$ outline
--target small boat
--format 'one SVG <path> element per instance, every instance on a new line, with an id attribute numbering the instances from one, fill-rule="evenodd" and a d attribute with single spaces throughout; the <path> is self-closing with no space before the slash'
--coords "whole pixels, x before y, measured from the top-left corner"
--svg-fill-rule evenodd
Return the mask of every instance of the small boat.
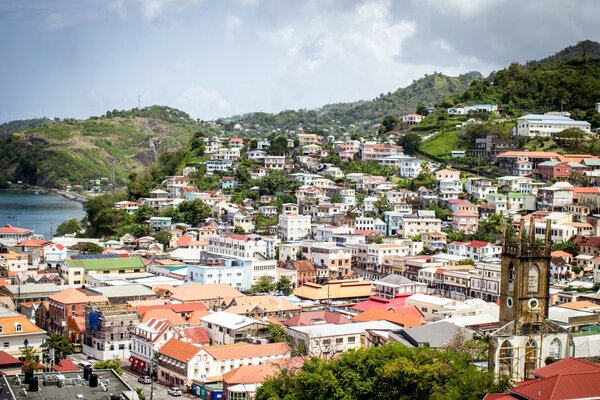
<path id="1" fill-rule="evenodd" d="M 36 195 L 40 194 L 39 193 L 37 190 L 33 193 Z"/>

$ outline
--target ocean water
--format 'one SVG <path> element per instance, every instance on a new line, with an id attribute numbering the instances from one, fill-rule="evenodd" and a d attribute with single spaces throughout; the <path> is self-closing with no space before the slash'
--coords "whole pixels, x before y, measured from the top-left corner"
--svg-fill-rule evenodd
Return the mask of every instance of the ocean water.
<path id="1" fill-rule="evenodd" d="M 85 215 L 81 203 L 67 199 L 57 195 L 39 194 L 37 195 L 31 192 L 18 192 L 0 191 L 0 227 L 9 224 L 15 226 L 32 229 L 38 234 L 42 235 L 47 239 L 51 239 L 51 232 L 56 232 L 57 227 L 63 222 L 71 218 L 76 218 L 80 221 Z"/>

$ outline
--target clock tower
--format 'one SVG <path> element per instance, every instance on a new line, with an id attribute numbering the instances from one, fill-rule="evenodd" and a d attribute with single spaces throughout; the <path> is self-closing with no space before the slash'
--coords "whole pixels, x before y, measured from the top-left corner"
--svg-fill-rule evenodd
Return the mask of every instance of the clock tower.
<path id="1" fill-rule="evenodd" d="M 490 334 L 489 360 L 488 365 L 490 370 L 498 375 L 507 377 L 513 381 L 522 381 L 531 377 L 531 371 L 546 365 L 547 361 L 568 357 L 574 348 L 571 337 L 565 329 L 548 319 L 550 275 L 551 244 L 551 220 L 547 221 L 545 227 L 536 226 L 535 219 L 531 218 L 528 231 L 522 220 L 515 240 L 511 240 L 506 229 L 503 237 L 502 248 L 500 298 L 499 329 Z M 536 240 L 536 234 L 544 234 L 544 240 Z"/>

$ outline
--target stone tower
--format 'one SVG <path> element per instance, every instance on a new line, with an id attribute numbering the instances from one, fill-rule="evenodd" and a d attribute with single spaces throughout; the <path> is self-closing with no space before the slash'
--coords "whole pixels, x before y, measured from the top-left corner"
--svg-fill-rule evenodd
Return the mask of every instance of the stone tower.
<path id="1" fill-rule="evenodd" d="M 508 230 L 505 230 L 502 246 L 503 250 L 502 259 L 500 297 L 500 327 L 512 321 L 517 321 L 521 324 L 539 324 L 548 317 L 548 308 L 550 277 L 549 266 L 551 257 L 550 224 L 549 219 L 546 226 L 545 240 L 541 243 L 535 240 L 535 223 L 531 221 L 528 237 L 525 236 L 525 228 L 522 220 L 519 230 L 516 243 L 510 243 L 508 236 Z"/>
<path id="2" fill-rule="evenodd" d="M 543 241 L 536 240 L 536 226 L 532 218 L 527 236 L 523 221 L 521 221 L 516 240 L 512 243 L 505 229 L 502 246 L 503 251 L 502 260 L 500 294 L 500 328 L 490 335 L 489 346 L 489 370 L 500 376 L 504 376 L 514 381 L 521 381 L 531 377 L 531 371 L 544 366 L 547 360 L 569 357 L 573 348 L 572 339 L 564 328 L 548 320 L 551 246 L 551 221 L 547 221 Z"/>

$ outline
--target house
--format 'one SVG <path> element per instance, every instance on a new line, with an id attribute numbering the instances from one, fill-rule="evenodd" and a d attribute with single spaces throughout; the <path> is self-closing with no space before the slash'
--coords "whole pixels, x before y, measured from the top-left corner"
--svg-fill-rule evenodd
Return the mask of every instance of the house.
<path id="1" fill-rule="evenodd" d="M 0 227 L 0 243 L 7 245 L 13 245 L 23 240 L 28 240 L 33 238 L 33 230 L 24 228 L 15 227 L 9 224 Z"/>
<path id="2" fill-rule="evenodd" d="M 173 328 L 167 319 L 150 318 L 149 320 L 133 327 L 131 334 L 131 347 L 129 360 L 132 369 L 144 374 L 150 374 L 150 370 L 154 368 L 150 365 L 154 360 L 154 356 L 166 342 L 176 336 Z"/>
<path id="3" fill-rule="evenodd" d="M 300 250 L 304 258 L 311 261 L 316 267 L 325 267 L 328 271 L 327 279 L 344 279 L 350 277 L 352 273 L 351 269 L 352 263 L 352 252 L 346 248 L 338 246 L 332 242 L 322 243 L 324 242 L 303 242 Z"/>
<path id="4" fill-rule="evenodd" d="M 83 338 L 83 334 L 85 330 L 85 312 L 87 305 L 91 302 L 97 303 L 108 302 L 107 298 L 103 296 L 87 296 L 84 291 L 73 288 L 66 288 L 66 289 L 49 297 L 48 300 L 48 312 L 47 329 L 49 333 L 59 333 L 66 337 L 72 343 L 80 343 Z"/>
<path id="5" fill-rule="evenodd" d="M 409 113 L 409 114 L 404 115 L 400 118 L 402 123 L 411 126 L 416 125 L 421 122 L 421 121 L 423 117 L 422 115 L 413 113 Z"/>
<path id="6" fill-rule="evenodd" d="M 232 189 L 236 187 L 238 183 L 236 179 L 233 177 L 224 177 L 220 180 L 219 185 L 219 187 L 224 190 L 228 189 Z"/>
<path id="7" fill-rule="evenodd" d="M 447 244 L 447 235 L 442 232 L 426 232 L 421 235 L 421 239 L 424 247 L 432 250 L 443 249 Z"/>
<path id="8" fill-rule="evenodd" d="M 389 144 L 363 143 L 359 151 L 360 153 L 361 161 L 379 161 L 389 156 L 402 155 L 403 153 L 403 147 L 401 146 Z"/>
<path id="9" fill-rule="evenodd" d="M 383 298 L 393 298 L 399 295 L 410 293 L 410 294 L 419 293 L 427 293 L 427 284 L 413 281 L 403 276 L 394 274 L 391 274 L 373 282 L 374 288 L 374 295 Z"/>
<path id="10" fill-rule="evenodd" d="M 201 375 L 200 370 L 200 364 L 201 358 L 199 354 L 202 348 L 198 346 L 173 338 L 163 345 L 158 352 L 158 357 L 157 362 L 158 366 L 157 375 L 159 382 L 171 386 L 184 387 L 191 384 L 191 380 Z"/>
<path id="11" fill-rule="evenodd" d="M 471 234 L 477 232 L 478 228 L 479 215 L 477 212 L 469 211 L 458 211 L 453 213 L 452 219 L 451 226 L 454 231 L 460 231 L 466 234 Z"/>
<path id="12" fill-rule="evenodd" d="M 542 151 L 538 152 L 522 151 L 515 150 L 501 153 L 496 158 L 497 165 L 501 168 L 507 169 L 510 175 L 519 177 L 524 176 L 531 176 L 539 164 L 546 161 L 554 161 L 558 160 L 559 154 L 552 152 L 546 152 Z M 500 188 L 500 178 L 498 181 L 498 185 Z"/>
<path id="13" fill-rule="evenodd" d="M 498 257 L 501 253 L 501 246 L 496 246 L 491 243 L 483 241 L 474 240 L 469 242 L 456 242 L 448 244 L 447 248 L 449 254 L 471 259 L 477 261 L 482 261 L 486 259 Z"/>
<path id="14" fill-rule="evenodd" d="M 346 324 L 352 322 L 350 318 L 344 314 L 327 310 L 316 310 L 314 311 L 304 311 L 283 322 L 284 326 L 301 326 L 314 325 L 326 323 L 335 324 Z"/>
<path id="15" fill-rule="evenodd" d="M 422 313 L 426 320 L 432 320 L 438 317 L 437 313 L 446 307 L 454 302 L 454 300 L 442 297 L 434 296 L 420 293 L 409 296 L 411 297 L 406 298 L 404 305 L 409 306 L 414 306 Z"/>
<path id="16" fill-rule="evenodd" d="M 311 231 L 311 217 L 292 213 L 288 214 L 283 213 L 279 215 L 279 231 L 281 239 L 287 241 L 295 241 L 304 239 L 308 237 Z"/>
<path id="17" fill-rule="evenodd" d="M 173 300 L 185 303 L 190 302 L 201 302 L 210 309 L 216 308 L 221 304 L 221 300 L 225 298 L 232 298 L 243 297 L 243 294 L 228 284 L 207 284 L 205 285 L 193 282 L 186 282 L 186 283 L 173 289 L 171 297 Z"/>
<path id="18" fill-rule="evenodd" d="M 282 297 L 266 295 L 256 295 L 254 296 L 248 296 L 231 299 L 224 299 L 222 305 L 226 312 L 233 314 L 243 315 L 250 318 L 258 319 L 262 319 L 266 318 L 272 320 L 284 321 L 300 313 L 301 309 L 298 305 L 293 304 L 288 300 Z"/>
<path id="19" fill-rule="evenodd" d="M 348 280 L 340 280 L 336 281 L 329 281 L 326 285 L 321 285 L 313 283 L 307 283 L 293 290 L 293 294 L 298 297 L 305 299 L 317 301 L 318 300 L 349 300 L 366 299 L 372 295 L 372 284 L 370 281 Z"/>
<path id="20" fill-rule="evenodd" d="M 574 128 L 579 129 L 585 133 L 591 133 L 591 124 L 586 121 L 577 121 L 563 115 L 535 114 L 528 114 L 521 117 L 517 118 L 517 125 L 515 130 L 516 136 L 527 137 L 551 137 L 569 128 Z"/>
<path id="21" fill-rule="evenodd" d="M 329 323 L 313 325 L 288 327 L 287 331 L 292 340 L 295 344 L 305 348 L 309 356 L 316 356 L 333 355 L 335 354 L 367 347 L 366 338 L 367 330 L 376 330 L 393 331 L 401 328 L 400 325 L 386 321 L 370 321 L 368 322 L 359 322 L 348 324 L 333 324 Z"/>
<path id="22" fill-rule="evenodd" d="M 263 161 L 264 167 L 270 170 L 284 170 L 285 168 L 285 156 L 278 156 L 268 155 L 263 158 Z"/>
<path id="23" fill-rule="evenodd" d="M 566 182 L 557 182 L 551 186 L 538 189 L 537 198 L 537 210 L 548 210 L 552 211 L 557 210 L 561 210 L 572 204 L 574 195 L 573 186 Z"/>
<path id="24" fill-rule="evenodd" d="M 436 179 L 438 182 L 442 180 L 460 181 L 460 171 L 456 170 L 442 169 L 434 172 Z"/>
<path id="25" fill-rule="evenodd" d="M 100 256 L 92 258 L 87 257 L 83 258 L 68 259 L 65 264 L 60 266 L 60 275 L 65 281 L 66 285 L 81 285 L 85 284 L 88 277 L 93 277 L 103 275 L 122 275 L 124 278 L 128 274 L 133 274 L 143 272 L 147 269 L 141 257 L 109 257 Z"/>
<path id="26" fill-rule="evenodd" d="M 27 340 L 27 346 L 35 349 L 37 354 L 41 354 L 42 350 L 42 346 L 46 336 L 46 332 L 37 326 L 24 316 L 4 308 L 0 308 L 0 341 L 4 352 L 17 357 L 22 357 L 22 349 L 24 345 L 24 341 Z"/>
<path id="27" fill-rule="evenodd" d="M 549 181 L 553 179 L 564 180 L 568 180 L 575 171 L 583 174 L 583 171 L 587 170 L 587 167 L 582 164 L 575 162 L 546 161 L 538 164 L 536 172 L 537 176 L 542 180 Z"/>

